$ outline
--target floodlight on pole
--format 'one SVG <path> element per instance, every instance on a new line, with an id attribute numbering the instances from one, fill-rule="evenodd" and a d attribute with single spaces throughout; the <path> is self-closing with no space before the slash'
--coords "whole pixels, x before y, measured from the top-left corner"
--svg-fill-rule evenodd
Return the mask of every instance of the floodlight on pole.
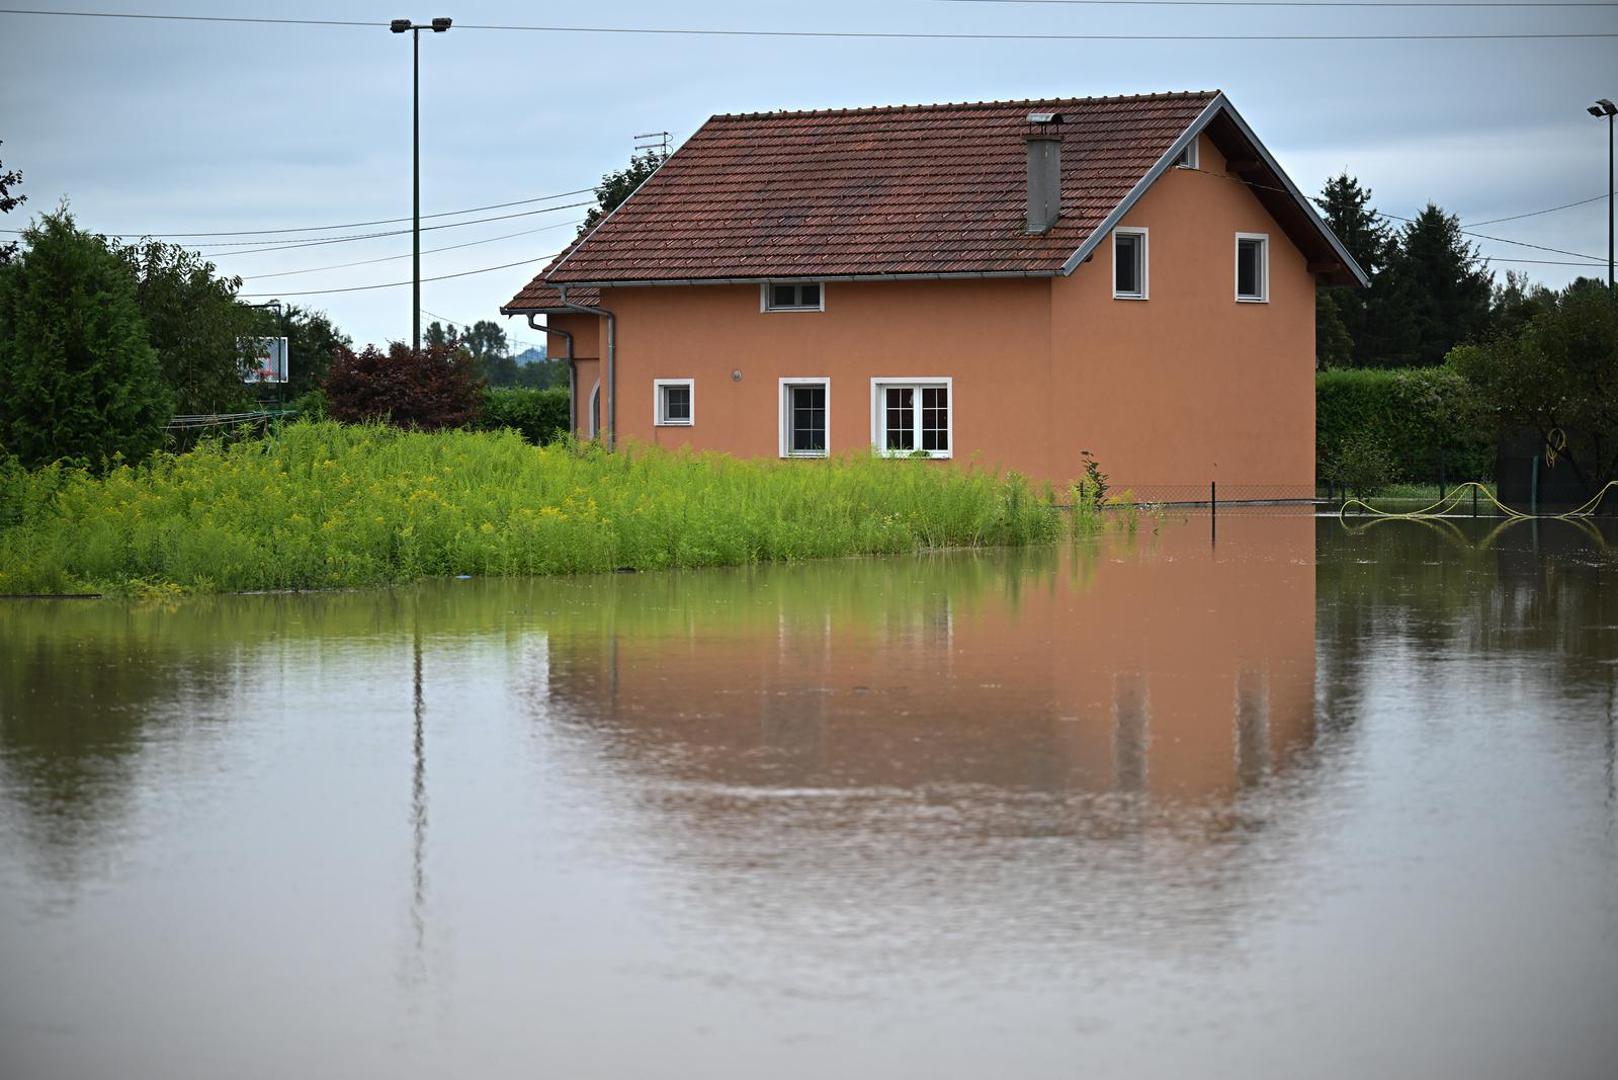
<path id="1" fill-rule="evenodd" d="M 419 352 L 421 345 L 420 317 L 421 313 L 420 218 L 419 112 L 419 32 L 430 29 L 433 33 L 444 33 L 453 25 L 450 18 L 438 17 L 425 24 L 415 23 L 408 19 L 390 20 L 389 31 L 395 34 L 411 33 L 413 44 L 413 243 L 412 341 L 414 350 Z"/>

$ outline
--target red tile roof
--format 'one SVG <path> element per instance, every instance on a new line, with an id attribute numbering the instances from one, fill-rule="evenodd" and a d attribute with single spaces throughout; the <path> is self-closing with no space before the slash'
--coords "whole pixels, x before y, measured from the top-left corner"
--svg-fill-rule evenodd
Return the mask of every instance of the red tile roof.
<path id="1" fill-rule="evenodd" d="M 549 284 L 542 277 L 537 277 L 520 291 L 501 311 L 509 314 L 530 311 L 565 310 L 559 288 Z M 566 305 L 596 306 L 600 301 L 600 289 L 587 287 L 569 287 Z"/>
<path id="2" fill-rule="evenodd" d="M 1212 91 L 1130 97 L 1003 102 L 714 116 L 594 233 L 540 276 L 553 282 L 602 282 L 886 274 L 1053 274 L 1217 95 Z M 1025 230 L 1027 117 L 1033 112 L 1062 113 L 1063 215 L 1048 233 L 1031 235 Z"/>

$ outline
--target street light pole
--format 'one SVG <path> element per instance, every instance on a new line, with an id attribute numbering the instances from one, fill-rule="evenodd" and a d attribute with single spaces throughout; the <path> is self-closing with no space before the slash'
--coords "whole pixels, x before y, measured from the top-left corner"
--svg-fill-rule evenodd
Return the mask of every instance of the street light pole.
<path id="1" fill-rule="evenodd" d="M 411 32 L 413 43 L 413 212 L 412 218 L 413 265 L 412 342 L 414 351 L 420 352 L 421 343 L 420 187 L 419 134 L 419 32 L 426 28 L 435 33 L 444 33 L 451 27 L 452 19 L 439 17 L 424 26 L 407 19 L 391 20 L 390 29 L 395 34 Z"/>
<path id="2" fill-rule="evenodd" d="M 1614 119 L 1618 114 L 1618 107 L 1610 99 L 1600 99 L 1586 110 L 1598 119 L 1604 115 L 1609 121 L 1609 178 L 1608 183 L 1609 209 L 1609 235 L 1608 278 L 1609 292 L 1614 292 L 1614 231 L 1615 227 L 1614 208 Z"/>

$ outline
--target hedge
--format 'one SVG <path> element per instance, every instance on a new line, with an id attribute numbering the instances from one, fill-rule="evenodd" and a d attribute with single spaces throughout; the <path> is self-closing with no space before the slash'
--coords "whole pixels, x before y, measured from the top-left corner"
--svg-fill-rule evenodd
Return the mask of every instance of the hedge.
<path id="1" fill-rule="evenodd" d="M 484 390 L 483 406 L 476 427 L 481 430 L 498 430 L 504 428 L 515 430 L 531 443 L 546 444 L 566 434 L 570 426 L 568 392 L 565 387 L 542 389 L 516 388 L 488 388 Z"/>
<path id="2" fill-rule="evenodd" d="M 1317 473 L 1322 480 L 1340 480 L 1368 457 L 1386 458 L 1391 481 L 1426 482 L 1445 476 L 1452 481 L 1493 478 L 1495 447 L 1492 426 L 1469 383 L 1448 366 L 1419 368 L 1330 370 L 1317 374 Z"/>

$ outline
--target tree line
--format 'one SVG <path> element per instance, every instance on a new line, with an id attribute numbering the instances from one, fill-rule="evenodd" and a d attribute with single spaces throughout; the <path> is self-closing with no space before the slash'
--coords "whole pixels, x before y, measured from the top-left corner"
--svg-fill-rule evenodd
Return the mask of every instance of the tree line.
<path id="1" fill-rule="evenodd" d="M 1552 291 L 1532 284 L 1526 275 L 1510 272 L 1498 283 L 1478 248 L 1469 241 L 1458 218 L 1431 202 L 1414 218 L 1398 224 L 1373 206 L 1371 189 L 1346 172 L 1328 180 L 1315 200 L 1324 219 L 1371 280 L 1368 288 L 1327 287 L 1317 290 L 1316 357 L 1318 368 L 1404 368 L 1438 366 L 1456 345 L 1482 342 L 1497 332 L 1513 332 L 1545 304 Z"/>

